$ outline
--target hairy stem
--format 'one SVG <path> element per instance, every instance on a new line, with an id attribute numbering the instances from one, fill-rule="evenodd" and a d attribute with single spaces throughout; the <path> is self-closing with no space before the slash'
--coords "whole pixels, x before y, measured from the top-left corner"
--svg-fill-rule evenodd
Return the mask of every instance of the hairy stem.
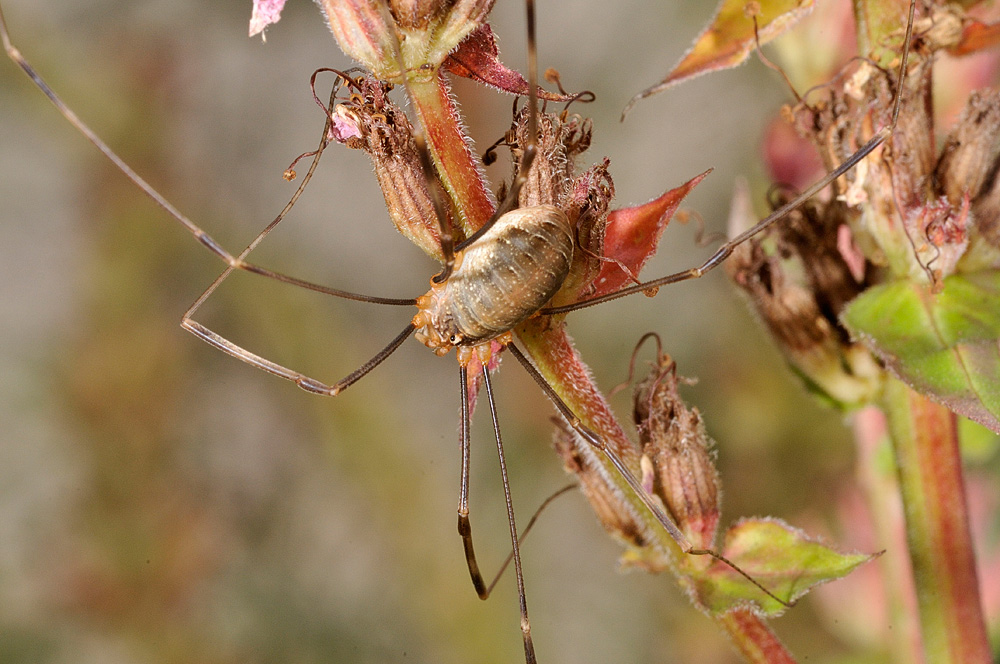
<path id="1" fill-rule="evenodd" d="M 768 627 L 765 621 L 748 609 L 736 609 L 716 617 L 716 622 L 726 630 L 738 652 L 749 662 L 753 664 L 793 664 L 796 660 Z"/>
<path id="2" fill-rule="evenodd" d="M 906 520 L 907 539 L 915 582 L 925 656 L 928 662 L 947 664 L 988 663 L 992 661 L 983 617 L 959 451 L 956 415 L 943 406 L 929 400 L 893 378 L 886 387 L 885 404 L 896 461 Z"/>
<path id="3" fill-rule="evenodd" d="M 426 135 L 428 145 L 442 182 L 459 217 L 459 221 L 466 236 L 470 235 L 487 221 L 493 213 L 495 205 L 488 189 L 476 155 L 472 151 L 463 131 L 462 121 L 443 74 L 440 70 L 432 77 L 422 80 L 410 80 L 409 88 L 413 104 Z"/>

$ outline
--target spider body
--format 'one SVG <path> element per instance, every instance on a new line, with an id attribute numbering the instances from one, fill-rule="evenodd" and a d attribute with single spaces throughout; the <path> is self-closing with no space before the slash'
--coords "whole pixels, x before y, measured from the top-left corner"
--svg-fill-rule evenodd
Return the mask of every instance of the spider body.
<path id="1" fill-rule="evenodd" d="M 441 283 L 431 282 L 431 289 L 417 300 L 418 311 L 413 320 L 417 339 L 440 355 L 444 355 L 453 347 L 459 347 L 459 361 L 467 365 L 474 348 L 496 340 L 506 343 L 506 336 L 514 327 L 540 310 L 558 291 L 569 274 L 574 250 L 574 227 L 565 213 L 550 204 L 514 210 L 505 214 L 482 236 L 456 254 L 456 266 L 450 277 Z"/>

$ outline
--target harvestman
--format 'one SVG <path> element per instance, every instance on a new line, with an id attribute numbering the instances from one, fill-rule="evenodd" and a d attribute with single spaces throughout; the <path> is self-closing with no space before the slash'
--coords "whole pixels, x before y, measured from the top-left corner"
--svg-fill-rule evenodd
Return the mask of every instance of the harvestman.
<path id="1" fill-rule="evenodd" d="M 513 341 L 512 329 L 530 316 L 561 314 L 662 286 L 700 277 L 720 265 L 739 245 L 769 228 L 860 162 L 892 134 L 899 114 L 902 85 L 898 86 L 889 123 L 838 168 L 748 230 L 723 245 L 700 266 L 624 288 L 616 292 L 558 307 L 545 307 L 567 277 L 576 239 L 575 231 L 564 212 L 553 206 L 517 208 L 518 194 L 526 181 L 537 150 L 537 65 L 533 0 L 527 0 L 529 98 L 528 135 L 517 173 L 505 197 L 487 223 L 469 238 L 456 244 L 453 239 L 423 139 L 415 128 L 413 137 L 419 149 L 437 215 L 444 266 L 425 295 L 414 299 L 381 298 L 346 292 L 297 279 L 247 262 L 246 258 L 294 205 L 315 169 L 327 139 L 326 132 L 307 174 L 286 207 L 242 252 L 234 256 L 179 211 L 126 164 L 51 90 L 12 44 L 0 8 L 0 31 L 6 52 L 69 121 L 143 191 L 228 266 L 184 314 L 182 326 L 215 347 L 262 370 L 295 382 L 299 387 L 318 395 L 335 396 L 375 368 L 412 335 L 442 356 L 455 347 L 460 366 L 462 467 L 459 506 L 459 525 L 469 570 L 478 594 L 484 598 L 490 594 L 479 571 L 474 552 L 468 506 L 470 442 L 470 408 L 467 388 L 470 363 L 480 362 L 497 443 L 509 525 L 526 661 L 535 662 L 526 605 L 518 538 L 500 432 L 489 374 L 486 368 L 497 346 L 508 349 L 544 392 L 577 435 L 605 455 L 639 499 L 686 554 L 709 555 L 732 567 L 777 601 L 784 602 L 713 550 L 695 549 L 658 504 L 647 493 L 614 449 L 576 416 Z M 332 386 L 256 355 L 201 325 L 191 316 L 234 270 L 243 270 L 333 296 L 365 302 L 419 308 L 412 321 L 380 353 Z M 526 271 L 539 260 L 539 251 L 547 269 L 528 274 L 528 288 L 519 289 L 520 299 L 498 309 L 485 306 L 482 291 L 492 289 L 508 298 L 515 281 L 495 283 L 484 278 L 511 266 Z M 903 81 L 910 46 L 915 3 L 911 1 L 897 81 Z M 518 238 L 544 237 L 543 243 L 521 242 Z"/>

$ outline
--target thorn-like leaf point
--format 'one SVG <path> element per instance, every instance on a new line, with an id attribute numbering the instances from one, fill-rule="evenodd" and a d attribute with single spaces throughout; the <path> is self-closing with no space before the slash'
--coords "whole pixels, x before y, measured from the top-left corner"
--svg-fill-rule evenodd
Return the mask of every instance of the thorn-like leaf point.
<path id="1" fill-rule="evenodd" d="M 613 210 L 608 216 L 608 223 L 605 235 L 605 255 L 618 261 L 630 270 L 632 274 L 637 275 L 650 257 L 655 254 L 659 240 L 665 227 L 685 197 L 710 173 L 709 169 L 680 186 L 647 203 L 637 206 Z M 596 279 L 594 296 L 610 293 L 620 289 L 629 279 L 629 275 L 616 263 L 606 263 Z"/>
<path id="2" fill-rule="evenodd" d="M 489 25 L 485 23 L 461 42 L 457 49 L 450 54 L 443 64 L 444 69 L 450 73 L 484 83 L 507 93 L 525 96 L 529 94 L 529 84 L 519 73 L 508 68 L 500 61 L 494 33 Z M 574 96 L 553 93 L 539 87 L 537 91 L 539 99 L 563 103 L 572 100 Z"/>
<path id="3" fill-rule="evenodd" d="M 812 9 L 813 0 L 760 0 L 750 3 L 745 0 L 723 0 L 712 22 L 698 38 L 690 50 L 661 82 L 639 93 L 632 98 L 622 113 L 623 118 L 639 100 L 661 92 L 682 81 L 707 73 L 734 67 L 744 62 L 756 46 L 755 29 L 755 18 L 760 44 L 766 43 L 789 29 Z"/>

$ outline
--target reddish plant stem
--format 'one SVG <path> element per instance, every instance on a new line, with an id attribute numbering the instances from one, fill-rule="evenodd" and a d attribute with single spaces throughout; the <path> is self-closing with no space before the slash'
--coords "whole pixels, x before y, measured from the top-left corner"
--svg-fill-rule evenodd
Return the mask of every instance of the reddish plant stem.
<path id="1" fill-rule="evenodd" d="M 410 95 L 420 122 L 424 130 L 429 148 L 443 184 L 459 217 L 459 223 L 466 236 L 470 235 L 488 220 L 496 208 L 478 161 L 463 131 L 463 124 L 443 74 L 439 70 L 434 76 L 423 80 L 411 80 L 409 84 Z"/>
<path id="2" fill-rule="evenodd" d="M 639 473 L 639 453 L 615 418 L 606 400 L 593 380 L 590 370 L 582 361 L 568 336 L 562 323 L 535 317 L 522 324 L 517 330 L 518 338 L 539 371 L 560 397 L 583 423 L 597 433 L 611 446 L 634 473 Z M 576 446 L 581 455 L 604 467 L 604 477 L 614 492 L 626 502 L 637 519 L 644 521 L 646 532 L 657 538 L 659 547 L 670 556 L 681 555 L 679 550 L 663 529 L 635 495 L 608 459 L 583 440 L 577 439 Z"/>
<path id="3" fill-rule="evenodd" d="M 746 661 L 755 664 L 794 664 L 796 660 L 761 618 L 748 609 L 736 609 L 716 617 L 716 622 L 720 624 L 730 636 L 733 644 Z"/>
<path id="4" fill-rule="evenodd" d="M 959 451 L 956 415 L 946 408 L 914 392 L 902 383 L 893 379 L 887 384 L 885 400 L 906 517 L 907 539 L 915 582 L 926 661 L 945 664 L 989 664 L 992 660 L 983 617 Z"/>

